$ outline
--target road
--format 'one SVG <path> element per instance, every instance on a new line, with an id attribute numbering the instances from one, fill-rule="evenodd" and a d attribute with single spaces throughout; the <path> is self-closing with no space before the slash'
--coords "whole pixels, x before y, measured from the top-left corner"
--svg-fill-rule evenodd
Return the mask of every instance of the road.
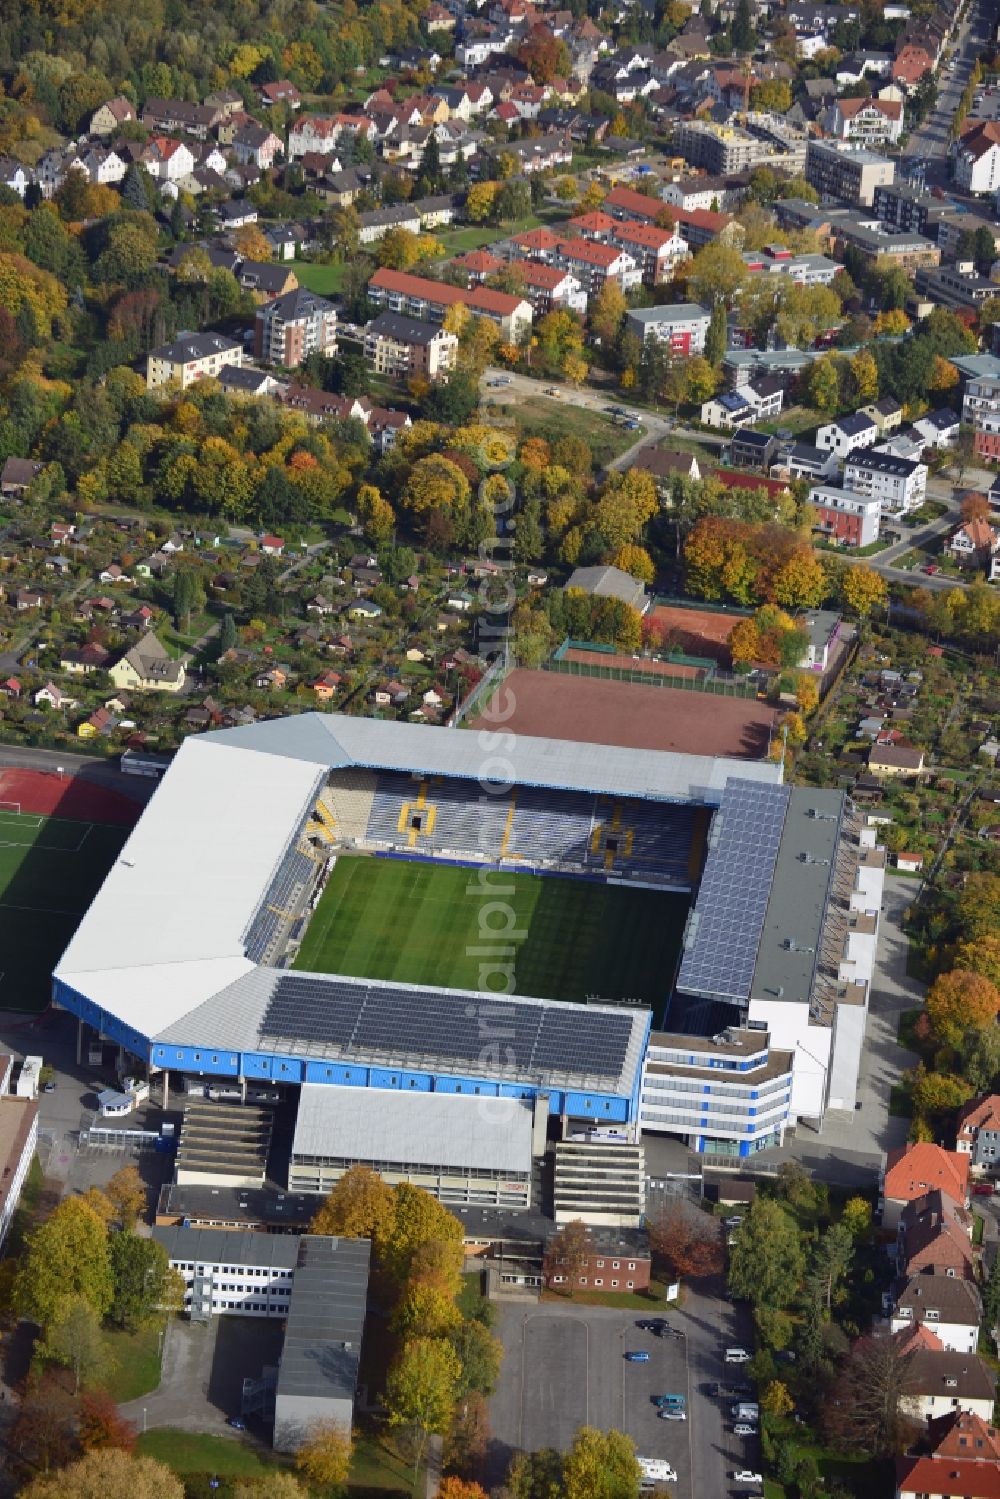
<path id="1" fill-rule="evenodd" d="M 948 182 L 948 154 L 951 125 L 977 56 L 987 37 L 987 24 L 983 17 L 983 0 L 970 0 L 966 13 L 956 29 L 952 41 L 952 58 L 938 73 L 938 93 L 935 108 L 921 127 L 909 136 L 903 156 L 904 161 L 922 160 L 926 163 L 923 179 L 927 186 L 945 186 Z"/>

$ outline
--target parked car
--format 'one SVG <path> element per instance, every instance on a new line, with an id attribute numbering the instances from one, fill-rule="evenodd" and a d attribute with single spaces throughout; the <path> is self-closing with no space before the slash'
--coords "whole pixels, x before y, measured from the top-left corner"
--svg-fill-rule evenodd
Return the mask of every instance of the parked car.
<path id="1" fill-rule="evenodd" d="M 687 1421 L 687 1411 L 679 1407 L 670 1407 L 659 1410 L 658 1415 L 660 1419 L 676 1421 Z"/>
<path id="2" fill-rule="evenodd" d="M 730 1347 L 725 1350 L 725 1360 L 726 1364 L 741 1364 L 750 1362 L 751 1358 L 749 1351 L 742 1347 Z"/>
<path id="3" fill-rule="evenodd" d="M 763 1481 L 762 1475 L 751 1470 L 735 1470 L 733 1476 L 734 1481 L 756 1485 L 762 1485 Z"/>
<path id="4" fill-rule="evenodd" d="M 756 1426 L 746 1422 L 739 1422 L 734 1425 L 734 1434 L 738 1436 L 747 1437 L 752 1437 L 757 1435 L 758 1429 Z"/>
<path id="5" fill-rule="evenodd" d="M 686 1404 L 686 1397 L 681 1394 L 666 1394 L 653 1397 L 653 1403 L 662 1408 L 673 1408 L 684 1407 Z"/>
<path id="6" fill-rule="evenodd" d="M 995 1194 L 996 1189 L 994 1184 L 990 1182 L 979 1182 L 973 1184 L 971 1190 L 973 1195 L 982 1196 L 991 1196 Z"/>
<path id="7" fill-rule="evenodd" d="M 931 576 L 935 575 L 940 571 L 940 567 L 936 564 L 928 564 L 923 566 L 921 570 L 926 574 Z"/>
<path id="8" fill-rule="evenodd" d="M 631 1350 L 625 1352 L 624 1357 L 626 1361 L 643 1363 L 649 1362 L 650 1356 L 649 1351 L 639 1350 Z"/>

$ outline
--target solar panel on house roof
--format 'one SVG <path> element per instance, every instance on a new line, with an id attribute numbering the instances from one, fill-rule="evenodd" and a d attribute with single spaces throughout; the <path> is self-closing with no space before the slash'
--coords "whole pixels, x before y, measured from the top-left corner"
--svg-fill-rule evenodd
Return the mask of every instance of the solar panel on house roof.
<path id="1" fill-rule="evenodd" d="M 787 786 L 766 787 L 743 781 L 731 781 L 726 789 L 710 835 L 710 850 L 696 904 L 689 923 L 677 987 L 681 992 L 740 1002 L 748 1001 L 789 795 Z"/>

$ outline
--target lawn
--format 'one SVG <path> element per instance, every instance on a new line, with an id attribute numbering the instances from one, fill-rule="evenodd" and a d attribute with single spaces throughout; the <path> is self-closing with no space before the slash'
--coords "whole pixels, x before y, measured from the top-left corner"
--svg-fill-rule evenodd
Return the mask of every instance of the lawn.
<path id="1" fill-rule="evenodd" d="M 347 267 L 345 263 L 327 264 L 312 263 L 295 259 L 288 263 L 290 268 L 295 274 L 301 286 L 321 296 L 340 293 Z"/>
<path id="2" fill-rule="evenodd" d="M 590 447 L 596 467 L 603 467 L 645 437 L 645 427 L 630 431 L 614 426 L 608 417 L 588 409 L 545 399 L 540 393 L 532 396 L 530 407 L 489 403 L 491 410 L 516 421 L 521 437 L 540 436 L 551 442 L 565 436 L 581 437 Z"/>
<path id="3" fill-rule="evenodd" d="M 105 1330 L 101 1335 L 112 1371 L 98 1382 L 106 1389 L 116 1403 L 124 1403 L 150 1393 L 158 1387 L 160 1380 L 163 1322 L 159 1320 L 132 1333 L 116 1329 Z"/>
<path id="4" fill-rule="evenodd" d="M 533 213 L 524 218 L 499 227 L 486 225 L 464 227 L 433 234 L 435 238 L 443 245 L 450 255 L 481 248 L 492 244 L 499 239 L 526 232 L 541 225 L 543 220 Z"/>
<path id="5" fill-rule="evenodd" d="M 222 1476 L 229 1475 L 262 1477 L 274 1468 L 275 1459 L 261 1452 L 243 1438 L 189 1432 L 164 1428 L 140 1434 L 137 1445 L 139 1453 L 162 1461 L 179 1474 L 211 1472 Z"/>
<path id="6" fill-rule="evenodd" d="M 302 969 L 469 990 L 489 987 L 480 970 L 485 896 L 495 906 L 497 896 L 468 869 L 446 865 L 341 856 L 314 914 L 295 964 Z M 513 912 L 511 943 L 513 948 L 514 992 L 558 1000 L 580 1000 L 589 995 L 647 1002 L 658 1008 L 668 991 L 689 904 L 687 895 L 508 872 L 501 876 L 503 901 Z"/>
<path id="7" fill-rule="evenodd" d="M 16 812 L 10 803 L 0 803 L 0 962 L 0 1009 L 40 1011 L 49 1003 L 51 972 L 128 836 L 124 828 Z"/>

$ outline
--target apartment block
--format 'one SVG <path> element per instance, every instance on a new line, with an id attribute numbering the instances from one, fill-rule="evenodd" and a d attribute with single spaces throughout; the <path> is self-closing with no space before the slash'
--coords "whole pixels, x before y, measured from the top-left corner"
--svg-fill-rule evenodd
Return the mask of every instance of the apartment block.
<path id="1" fill-rule="evenodd" d="M 878 501 L 883 514 L 898 515 L 920 507 L 925 499 L 928 470 L 925 464 L 895 457 L 889 453 L 867 451 L 848 455 L 844 471 L 844 485 L 846 489 Z"/>
<path id="2" fill-rule="evenodd" d="M 816 512 L 817 528 L 828 539 L 847 547 L 864 547 L 878 539 L 880 526 L 881 504 L 877 498 L 864 496 L 835 486 L 818 485 L 811 488 L 808 501 Z"/>
<path id="3" fill-rule="evenodd" d="M 337 349 L 337 311 L 333 304 L 303 288 L 298 288 L 257 309 L 254 334 L 254 357 L 290 369 L 298 368 L 311 353 L 318 352 L 327 357 L 333 356 Z"/>
<path id="4" fill-rule="evenodd" d="M 895 163 L 855 143 L 809 140 L 806 159 L 806 179 L 825 198 L 833 198 L 855 205 L 872 206 L 876 187 L 892 185 L 895 174 Z"/>

